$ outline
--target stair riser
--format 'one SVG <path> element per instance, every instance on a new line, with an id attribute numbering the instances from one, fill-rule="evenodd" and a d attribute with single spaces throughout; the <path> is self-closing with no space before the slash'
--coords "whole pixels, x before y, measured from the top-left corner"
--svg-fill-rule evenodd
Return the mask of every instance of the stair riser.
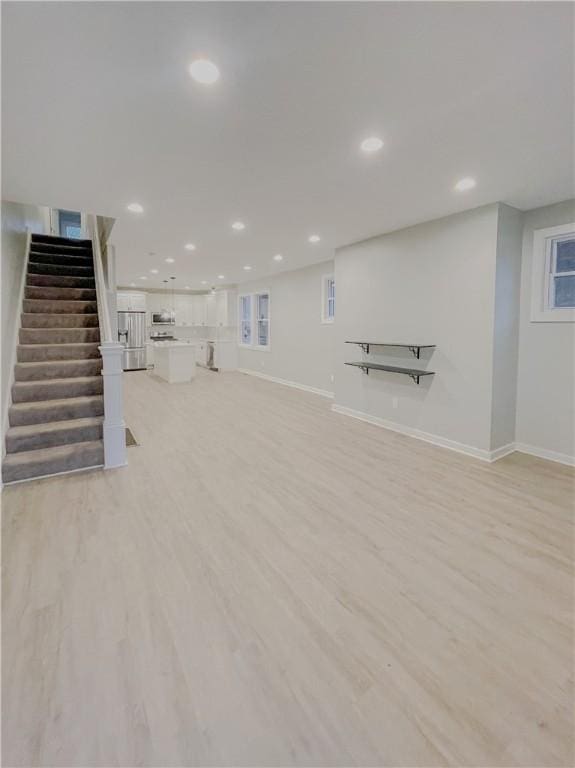
<path id="1" fill-rule="evenodd" d="M 71 455 L 57 459 L 47 460 L 40 459 L 36 462 L 31 462 L 21 466 L 3 467 L 3 482 L 7 483 L 61 473 L 84 468 L 102 466 L 104 462 L 104 452 L 102 443 L 97 443 L 93 446 L 80 449 Z"/>
<path id="2" fill-rule="evenodd" d="M 69 301 L 73 300 L 96 301 L 97 298 L 95 289 L 60 287 L 30 286 L 26 286 L 25 291 L 25 299 L 53 300 L 60 300 Z"/>
<path id="3" fill-rule="evenodd" d="M 69 378 L 87 376 L 95 376 L 101 374 L 102 363 L 101 359 L 74 360 L 69 362 L 63 361 L 56 361 L 48 364 L 42 363 L 23 365 L 16 364 L 15 369 L 15 381 L 41 381 L 47 379 L 52 379 Z"/>
<path id="4" fill-rule="evenodd" d="M 95 289 L 95 282 L 94 278 L 72 276 L 60 275 L 52 275 L 28 274 L 26 282 L 27 286 L 63 287 Z"/>
<path id="5" fill-rule="evenodd" d="M 23 313 L 21 316 L 21 324 L 22 328 L 43 328 L 47 329 L 52 328 L 98 328 L 98 315 L 82 314 L 53 314 L 31 313 Z"/>
<path id="6" fill-rule="evenodd" d="M 20 436 L 13 437 L 8 434 L 6 438 L 6 450 L 9 454 L 76 443 L 97 440 L 101 440 L 103 436 L 103 428 L 101 423 L 94 425 L 76 427 L 73 422 L 70 422 L 70 426 L 66 428 L 55 429 L 49 432 L 43 432 L 32 435 Z"/>
<path id="7" fill-rule="evenodd" d="M 52 346 L 46 345 L 17 346 L 17 358 L 18 362 L 34 362 L 66 360 L 74 360 L 90 358 L 99 358 L 100 354 L 98 344 L 78 345 L 73 344 L 68 347 L 61 344 L 56 344 Z"/>
<path id="8" fill-rule="evenodd" d="M 11 427 L 83 418 L 103 415 L 103 400 L 100 398 L 96 400 L 83 403 L 79 403 L 72 401 L 59 403 L 55 406 L 50 406 L 27 409 L 16 409 L 12 406 L 9 410 L 9 423 Z"/>
<path id="9" fill-rule="evenodd" d="M 19 339 L 21 344 L 29 345 L 30 344 L 54 344 L 99 342 L 100 339 L 99 328 L 68 328 L 58 329 L 36 328 L 31 329 L 21 328 L 19 332 Z"/>
<path id="10" fill-rule="evenodd" d="M 86 247 L 91 248 L 91 241 L 84 239 L 68 238 L 56 236 L 39 234 L 32 234 L 32 244 L 40 243 L 44 245 L 49 245 L 53 246 L 61 244 L 70 247 Z"/>
<path id="11" fill-rule="evenodd" d="M 93 314 L 97 312 L 97 302 L 87 301 L 61 301 L 35 300 L 25 299 L 23 302 L 23 313 L 33 313 L 37 312 L 45 314 L 59 313 L 57 314 L 68 313 L 72 314 L 87 313 Z"/>
<path id="12" fill-rule="evenodd" d="M 87 257 L 92 255 L 91 245 L 72 245 L 69 243 L 40 243 L 32 240 L 31 248 L 31 252 L 48 254 L 49 255 L 53 254 L 60 255 L 64 254 L 68 255 Z"/>
<path id="13" fill-rule="evenodd" d="M 30 402 L 86 396 L 101 395 L 103 391 L 103 384 L 102 377 L 100 376 L 88 382 L 70 378 L 63 382 L 51 383 L 36 382 L 32 384 L 17 383 L 12 386 L 12 403 Z"/>
<path id="14" fill-rule="evenodd" d="M 29 262 L 28 267 L 28 273 L 31 274 L 54 275 L 67 275 L 85 277 L 93 277 L 94 273 L 93 266 L 88 267 L 56 265 L 52 264 L 41 264 L 33 262 Z"/>
<path id="15" fill-rule="evenodd" d="M 29 261 L 35 263 L 69 266 L 92 267 L 93 265 L 92 254 L 85 254 L 87 255 L 72 253 L 39 253 L 32 249 L 29 257 Z"/>

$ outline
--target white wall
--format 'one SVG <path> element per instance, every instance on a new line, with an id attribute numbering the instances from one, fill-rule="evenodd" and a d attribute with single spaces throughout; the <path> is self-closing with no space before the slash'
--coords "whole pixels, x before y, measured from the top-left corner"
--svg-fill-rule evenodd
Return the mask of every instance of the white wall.
<path id="1" fill-rule="evenodd" d="M 27 231 L 38 233 L 44 233 L 49 214 L 47 208 L 2 201 L 1 224 L 1 320 L 2 324 L 1 333 L 2 348 L 1 355 L 1 390 L 3 434 L 6 426 L 5 421 L 9 399 L 9 391 L 15 354 L 16 334 L 20 320 L 19 316 L 20 308 L 18 304 L 26 254 L 25 253 Z"/>
<path id="2" fill-rule="evenodd" d="M 239 368 L 333 393 L 333 354 L 334 324 L 321 324 L 322 276 L 333 271 L 333 261 L 328 261 L 306 268 L 284 273 L 264 279 L 242 284 L 238 287 L 238 294 L 261 290 L 270 290 L 270 351 L 261 351 L 239 348 Z"/>
<path id="3" fill-rule="evenodd" d="M 506 205 L 500 204 L 498 220 L 494 306 L 494 332 L 491 433 L 491 450 L 508 446 L 515 442 L 519 328 L 520 296 L 520 284 L 523 218 L 521 212 Z"/>
<path id="4" fill-rule="evenodd" d="M 550 206 L 529 211 L 524 216 L 521 286 L 521 298 L 516 438 L 519 443 L 541 453 L 556 454 L 558 459 L 575 458 L 575 323 L 565 322 L 530 322 L 531 286 L 534 230 L 575 222 L 575 199 Z"/>
<path id="5" fill-rule="evenodd" d="M 407 431 L 417 430 L 468 447 L 477 454 L 490 451 L 496 256 L 499 205 L 493 204 L 360 242 L 336 251 L 335 268 L 337 295 L 336 352 L 336 405 L 396 424 Z M 406 376 L 375 372 L 365 375 L 359 369 L 345 366 L 344 361 L 361 360 L 361 349 L 343 342 L 353 340 L 437 344 L 436 350 L 418 362 L 407 350 L 380 349 L 371 354 L 370 359 L 406 367 L 425 367 L 436 372 L 435 376 L 422 379 L 418 387 Z"/>

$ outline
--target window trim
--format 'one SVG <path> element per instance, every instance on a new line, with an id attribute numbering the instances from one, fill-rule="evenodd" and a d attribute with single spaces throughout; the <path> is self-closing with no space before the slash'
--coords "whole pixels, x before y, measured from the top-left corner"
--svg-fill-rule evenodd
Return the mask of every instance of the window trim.
<path id="1" fill-rule="evenodd" d="M 575 308 L 550 306 L 553 251 L 553 243 L 557 240 L 570 235 L 575 236 L 575 221 L 567 224 L 535 230 L 533 237 L 532 270 L 531 303 L 531 311 L 530 318 L 531 322 L 575 322 Z"/>
<path id="2" fill-rule="evenodd" d="M 335 319 L 335 304 L 336 300 L 335 285 L 335 277 L 334 272 L 322 275 L 321 307 L 321 324 L 333 324 Z M 328 281 L 333 280 L 334 284 L 334 295 L 333 299 L 334 309 L 334 313 L 332 317 L 329 316 L 327 312 L 329 298 L 328 295 Z"/>
<path id="3" fill-rule="evenodd" d="M 248 350 L 269 352 L 271 349 L 271 291 L 268 289 L 259 289 L 261 290 L 240 293 L 238 296 L 238 314 L 239 318 L 238 327 L 238 346 L 242 349 Z M 258 296 L 267 295 L 268 299 L 267 325 L 268 327 L 268 345 L 260 345 L 257 341 L 259 337 L 258 332 Z M 251 344 L 244 343 L 242 339 L 241 326 L 242 319 L 241 314 L 241 308 L 242 298 L 250 297 Z"/>

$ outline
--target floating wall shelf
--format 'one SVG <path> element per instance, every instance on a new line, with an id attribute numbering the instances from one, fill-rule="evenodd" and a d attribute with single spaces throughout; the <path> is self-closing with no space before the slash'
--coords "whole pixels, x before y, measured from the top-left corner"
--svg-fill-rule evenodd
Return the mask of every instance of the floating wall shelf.
<path id="1" fill-rule="evenodd" d="M 375 370 L 406 375 L 410 377 L 418 386 L 420 382 L 420 377 L 429 376 L 433 376 L 435 372 L 425 370 L 405 368 L 362 361 L 363 362 L 350 362 L 344 363 L 347 365 L 360 368 L 365 374 L 369 374 L 369 370 Z"/>
<path id="2" fill-rule="evenodd" d="M 371 346 L 384 347 L 397 347 L 409 349 L 416 358 L 420 360 L 420 352 L 424 349 L 435 349 L 435 345 L 422 345 L 414 344 L 392 343 L 371 342 L 361 341 L 347 341 L 344 343 L 354 344 L 360 346 L 365 353 L 369 355 Z"/>

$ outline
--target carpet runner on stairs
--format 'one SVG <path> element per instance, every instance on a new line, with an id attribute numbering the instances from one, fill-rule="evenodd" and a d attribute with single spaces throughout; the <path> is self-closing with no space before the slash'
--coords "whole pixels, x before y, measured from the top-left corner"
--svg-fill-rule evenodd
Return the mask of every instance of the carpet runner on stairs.
<path id="1" fill-rule="evenodd" d="M 12 391 L 12 404 L 9 410 L 9 428 L 6 435 L 6 454 L 2 466 L 2 479 L 6 483 L 91 467 L 102 466 L 104 461 L 102 433 L 103 405 L 99 327 L 91 242 L 33 234 L 31 242 Z"/>

